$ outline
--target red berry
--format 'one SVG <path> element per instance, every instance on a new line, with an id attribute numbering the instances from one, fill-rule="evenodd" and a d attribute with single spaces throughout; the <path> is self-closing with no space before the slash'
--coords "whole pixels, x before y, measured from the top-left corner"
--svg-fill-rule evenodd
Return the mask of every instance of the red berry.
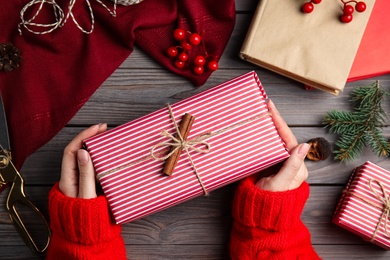
<path id="1" fill-rule="evenodd" d="M 216 61 L 210 61 L 207 66 L 208 66 L 208 69 L 212 71 L 216 71 L 218 68 L 218 62 Z"/>
<path id="2" fill-rule="evenodd" d="M 205 57 L 200 55 L 199 55 L 197 56 L 196 56 L 194 60 L 194 64 L 198 66 L 203 66 L 205 63 Z"/>
<path id="3" fill-rule="evenodd" d="M 192 48 L 191 44 L 187 43 L 189 42 L 183 41 L 181 44 L 182 48 L 185 50 L 191 50 Z"/>
<path id="4" fill-rule="evenodd" d="M 321 3 L 322 0 L 311 0 L 312 3 L 317 4 Z"/>
<path id="5" fill-rule="evenodd" d="M 182 61 L 186 61 L 188 59 L 188 55 L 184 52 L 183 52 L 179 54 L 177 58 L 178 60 Z"/>
<path id="6" fill-rule="evenodd" d="M 191 44 L 196 46 L 197 44 L 198 46 L 201 41 L 201 36 L 199 34 L 195 33 L 193 33 L 190 37 L 189 41 L 190 41 Z"/>
<path id="7" fill-rule="evenodd" d="M 181 69 L 185 66 L 185 65 L 184 61 L 179 60 L 175 60 L 174 64 L 176 68 Z"/>
<path id="8" fill-rule="evenodd" d="M 195 66 L 193 69 L 194 74 L 199 75 L 203 74 L 204 72 L 204 67 L 202 66 Z"/>
<path id="9" fill-rule="evenodd" d="M 343 14 L 340 18 L 341 22 L 346 23 L 348 23 L 352 21 L 353 17 L 351 14 Z"/>
<path id="10" fill-rule="evenodd" d="M 179 41 L 185 38 L 185 31 L 182 29 L 175 29 L 173 33 L 174 38 Z"/>
<path id="11" fill-rule="evenodd" d="M 303 4 L 302 8 L 302 12 L 307 13 L 311 13 L 314 9 L 314 5 L 310 2 L 305 2 L 307 3 Z"/>
<path id="12" fill-rule="evenodd" d="M 167 53 L 170 57 L 174 57 L 177 56 L 178 52 L 178 49 L 176 47 L 172 46 L 168 48 Z"/>
<path id="13" fill-rule="evenodd" d="M 350 5 L 345 5 L 343 10 L 344 14 L 352 14 L 354 11 L 354 7 Z"/>
<path id="14" fill-rule="evenodd" d="M 364 12 L 366 9 L 366 4 L 363 2 L 359 2 L 355 5 L 356 11 L 360 12 Z"/>

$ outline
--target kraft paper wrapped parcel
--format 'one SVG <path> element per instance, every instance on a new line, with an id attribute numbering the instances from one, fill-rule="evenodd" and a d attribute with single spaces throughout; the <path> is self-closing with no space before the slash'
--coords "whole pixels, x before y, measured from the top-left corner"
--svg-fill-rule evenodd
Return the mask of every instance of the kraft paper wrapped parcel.
<path id="1" fill-rule="evenodd" d="M 343 3 L 339 1 L 323 1 L 315 6 L 315 10 L 308 15 L 300 11 L 304 1 L 282 0 L 260 0 L 240 52 L 240 58 L 315 88 L 337 95 L 342 91 L 346 83 L 353 63 L 374 5 L 374 0 L 366 2 L 367 9 L 363 13 L 354 12 L 352 21 L 347 24 L 340 22 L 339 17 L 342 13 Z"/>

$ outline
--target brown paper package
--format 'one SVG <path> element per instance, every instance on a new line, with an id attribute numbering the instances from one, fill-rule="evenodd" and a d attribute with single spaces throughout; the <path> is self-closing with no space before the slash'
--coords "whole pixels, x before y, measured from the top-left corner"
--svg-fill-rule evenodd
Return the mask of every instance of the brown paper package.
<path id="1" fill-rule="evenodd" d="M 301 13 L 301 7 L 306 0 L 261 0 L 258 5 L 252 21 L 240 52 L 240 58 L 305 84 L 325 91 L 335 95 L 342 91 L 345 85 L 354 59 L 375 2 L 374 0 L 364 0 L 368 8 L 360 14 L 355 10 L 353 14 L 353 20 L 347 24 L 340 22 L 339 17 L 342 13 L 343 3 L 339 0 L 326 0 L 314 6 L 314 11 L 309 14 Z"/>

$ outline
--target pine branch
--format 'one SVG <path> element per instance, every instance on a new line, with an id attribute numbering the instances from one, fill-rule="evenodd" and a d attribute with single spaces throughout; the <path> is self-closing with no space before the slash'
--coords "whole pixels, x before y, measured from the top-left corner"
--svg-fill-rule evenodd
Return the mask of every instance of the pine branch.
<path id="1" fill-rule="evenodd" d="M 329 127 L 329 131 L 333 133 L 343 134 L 352 133 L 357 133 L 360 131 L 359 127 L 363 124 L 365 120 L 364 118 L 360 118 L 355 115 L 351 112 L 347 111 L 338 111 L 335 110 L 328 112 L 323 121 L 323 123 L 328 125 L 325 127 Z"/>
<path id="2" fill-rule="evenodd" d="M 366 142 L 371 144 L 372 149 L 374 153 L 375 153 L 379 156 L 389 156 L 389 144 L 386 138 L 384 138 L 381 132 L 377 129 L 373 129 L 373 131 L 371 132 L 367 132 L 365 136 L 366 138 Z"/>
<path id="3" fill-rule="evenodd" d="M 386 121 L 386 114 L 381 105 L 383 99 L 390 94 L 381 87 L 378 80 L 370 86 L 356 87 L 351 94 L 351 102 L 353 106 L 353 112 L 345 111 L 330 111 L 324 118 L 323 123 L 332 133 L 339 134 L 339 138 L 336 142 L 337 149 L 333 151 L 336 160 L 346 161 L 356 159 L 363 151 L 368 144 L 378 156 L 389 156 L 390 152 L 390 148 L 388 143 L 381 131 Z"/>

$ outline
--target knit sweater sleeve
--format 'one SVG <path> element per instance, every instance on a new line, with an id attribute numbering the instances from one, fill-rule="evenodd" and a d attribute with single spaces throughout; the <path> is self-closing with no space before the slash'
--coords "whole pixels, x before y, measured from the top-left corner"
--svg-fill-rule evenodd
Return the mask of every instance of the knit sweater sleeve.
<path id="1" fill-rule="evenodd" d="M 47 254 L 47 260 L 56 259 L 54 260 L 65 259 L 69 260 L 78 259 L 92 259 L 97 260 L 122 259 L 126 259 L 126 254 L 124 242 L 121 236 L 121 226 L 114 224 L 109 211 L 107 202 L 105 196 L 98 196 L 97 198 L 89 199 L 72 198 L 62 195 L 57 182 L 49 193 L 49 206 L 50 224 L 52 235 Z"/>
<path id="2" fill-rule="evenodd" d="M 242 260 L 265 259 L 269 260 L 278 259 L 320 259 L 311 245 L 310 234 L 308 230 L 300 218 L 302 211 L 309 194 L 309 186 L 305 181 L 298 189 L 281 192 L 272 192 L 262 190 L 255 185 L 257 180 L 255 176 L 250 176 L 241 182 L 235 194 L 232 212 L 234 220 L 231 236 L 230 247 L 230 253 L 232 260 L 238 259 Z"/>

